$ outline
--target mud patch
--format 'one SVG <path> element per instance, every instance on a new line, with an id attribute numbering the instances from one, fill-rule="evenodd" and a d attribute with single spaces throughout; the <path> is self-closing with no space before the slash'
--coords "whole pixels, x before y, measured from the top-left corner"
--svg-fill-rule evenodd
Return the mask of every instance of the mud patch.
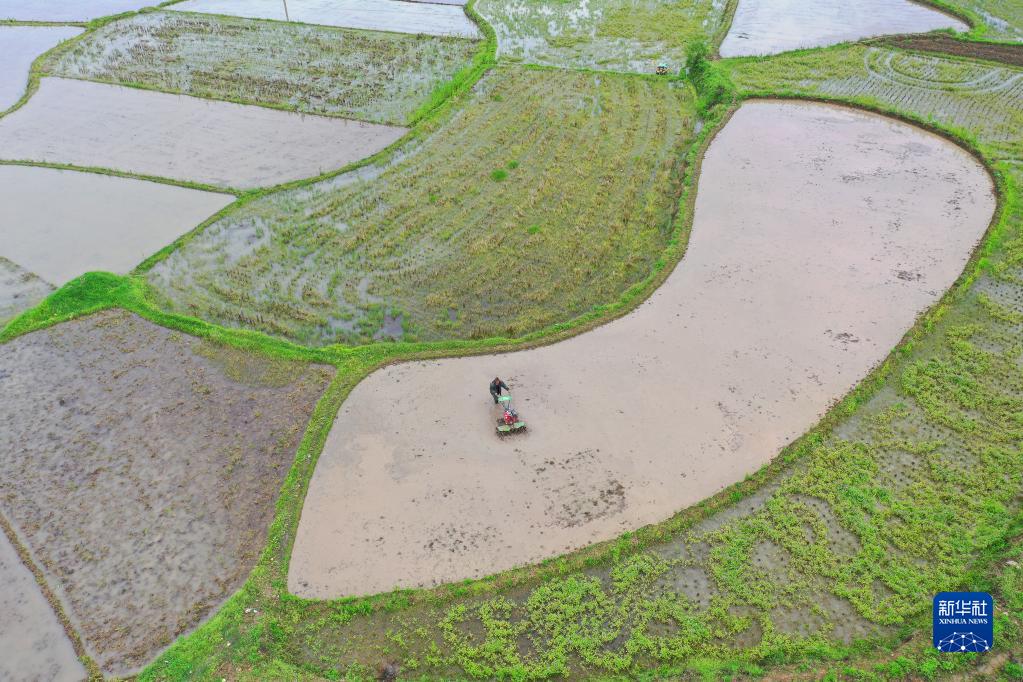
<path id="1" fill-rule="evenodd" d="M 0 505 L 40 564 L 91 654 L 108 674 L 122 675 L 139 667 L 206 616 L 243 582 L 262 548 L 279 489 L 315 403 L 328 382 L 333 370 L 275 361 L 216 346 L 161 328 L 123 311 L 108 311 L 18 338 L 0 347 L 0 391 L 4 396 L 0 419 Z"/>
<path id="2" fill-rule="evenodd" d="M 0 256 L 0 328 L 22 311 L 33 306 L 53 291 L 53 287 L 32 273 Z"/>
<path id="3" fill-rule="evenodd" d="M 158 4 L 157 0 L 4 0 L 0 7 L 0 19 L 10 19 L 20 21 L 83 22 L 97 18 L 134 10 L 151 5 Z"/>

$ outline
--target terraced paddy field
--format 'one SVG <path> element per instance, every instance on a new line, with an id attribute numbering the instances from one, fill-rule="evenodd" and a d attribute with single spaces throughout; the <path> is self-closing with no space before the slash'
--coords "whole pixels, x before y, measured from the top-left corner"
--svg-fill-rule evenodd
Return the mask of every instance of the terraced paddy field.
<path id="1" fill-rule="evenodd" d="M 0 120 L 0 156 L 4 160 L 26 161 L 118 170 L 129 173 L 193 182 L 220 188 L 250 188 L 273 185 L 325 173 L 369 156 L 394 142 L 406 132 L 405 128 L 316 116 L 306 116 L 264 108 L 61 78 L 44 78 L 35 96 L 24 106 Z"/>
<path id="2" fill-rule="evenodd" d="M 286 7 L 274 0 L 186 0 L 168 7 L 173 10 L 264 19 L 297 21 L 302 23 L 404 33 L 480 38 L 479 30 L 466 14 L 461 6 L 435 3 L 410 3 L 399 0 L 291 0 Z"/>
<path id="3" fill-rule="evenodd" d="M 878 47 L 852 46 L 830 50 L 825 53 L 784 56 L 764 61 L 750 60 L 730 62 L 731 75 L 739 87 L 750 92 L 769 91 L 853 100 L 881 108 L 908 111 L 922 120 L 935 122 L 983 141 L 986 151 L 993 160 L 1020 160 L 1021 156 L 1020 132 L 1023 128 L 1023 70 L 1014 67 L 929 54 L 914 54 Z"/>
<path id="4" fill-rule="evenodd" d="M 79 682 L 87 677 L 87 672 L 78 659 L 76 653 L 63 628 L 36 582 L 34 577 L 4 533 L 0 530 L 0 584 L 4 585 L 0 593 L 0 611 L 4 617 L 0 621 L 0 649 L 4 654 L 0 659 L 0 675 L 2 679 L 45 682 Z"/>
<path id="5" fill-rule="evenodd" d="M 687 44 L 697 41 L 714 42 L 726 28 L 728 0 L 672 0 L 668 2 L 656 2 L 652 0 L 589 0 L 545 2 L 541 0 L 480 0 L 475 8 L 495 30 L 498 42 L 498 54 L 506 59 L 528 63 L 573 68 L 587 68 L 652 74 L 660 63 L 665 62 L 672 73 L 678 73 L 683 64 Z"/>
<path id="6" fill-rule="evenodd" d="M 972 12 L 979 20 L 980 31 L 983 36 L 998 40 L 1018 42 L 1023 41 L 1023 5 L 1015 0 L 951 0 L 947 3 L 953 7 Z"/>
<path id="7" fill-rule="evenodd" d="M 0 20 L 51 22 L 85 22 L 101 17 L 135 10 L 159 3 L 154 0 L 0 0 Z"/>
<path id="8" fill-rule="evenodd" d="M 278 361 L 218 346 L 159 327 L 124 311 L 107 311 L 20 337 L 0 347 L 0 389 L 5 397 L 0 424 L 0 510 L 35 559 L 93 659 L 106 674 L 125 674 L 144 665 L 178 636 L 198 624 L 244 581 L 263 545 L 277 495 L 314 406 L 333 374 L 329 368 Z"/>
<path id="9" fill-rule="evenodd" d="M 951 16 L 909 0 L 854 0 L 850 2 L 823 1 L 810 3 L 799 0 L 740 0 L 728 33 L 720 47 L 722 57 L 775 54 L 792 50 L 826 46 L 885 34 L 908 33 L 923 33 L 938 29 L 969 30 L 968 24 Z"/>
<path id="10" fill-rule="evenodd" d="M 692 138 L 696 110 L 690 90 L 672 83 L 643 78 L 509 67 L 494 71 L 476 87 L 463 108 L 398 154 L 389 164 L 253 201 L 213 224 L 153 268 L 147 277 L 170 309 L 229 326 L 255 329 L 308 344 L 353 343 L 388 337 L 425 339 L 515 336 L 586 313 L 646 277 L 669 238 L 681 190 L 681 156 Z"/>
<path id="11" fill-rule="evenodd" d="M 748 481 L 665 522 L 535 568 L 464 585 L 357 600 L 289 602 L 279 587 L 288 550 L 278 548 L 273 562 L 217 620 L 166 654 L 148 673 L 155 680 L 196 668 L 218 675 L 313 675 L 367 679 L 398 668 L 403 676 L 452 679 L 567 675 L 573 679 L 653 676 L 733 679 L 737 677 L 904 679 L 1012 679 L 1020 656 L 1021 560 L 1018 490 L 1023 478 L 1018 415 L 1023 397 L 1019 336 L 1023 329 L 1023 249 L 1018 165 L 994 159 L 1017 159 L 1021 140 L 1009 138 L 991 99 L 1005 94 L 942 88 L 937 77 L 925 94 L 882 100 L 860 95 L 841 97 L 923 121 L 970 142 L 995 168 L 1005 203 L 966 279 L 865 384 L 831 410 L 824 422 Z M 930 594 L 952 586 L 993 591 L 999 604 L 999 639 L 1005 655 L 986 658 L 937 655 L 930 643 Z M 820 51 L 814 61 L 799 55 L 725 63 L 744 94 L 818 94 L 825 84 L 870 76 L 843 63 L 844 49 Z M 937 69 L 964 69 L 983 81 L 992 73 L 1016 74 L 1002 65 L 939 58 Z M 251 642 L 272 630 L 273 654 Z M 258 617 L 244 611 L 249 607 L 266 608 Z M 281 517 L 295 522 L 296 506 Z"/>
<path id="12" fill-rule="evenodd" d="M 631 315 L 567 342 L 516 354 L 394 366 L 368 378 L 355 389 L 338 417 L 310 486 L 292 558 L 289 588 L 301 597 L 334 598 L 476 578 L 540 560 L 659 521 L 756 471 L 820 418 L 826 407 L 854 386 L 955 279 L 992 218 L 995 203 L 989 179 L 979 162 L 940 138 L 866 114 L 819 105 L 754 102 L 743 106 L 710 146 L 704 161 L 690 244 L 682 264 L 647 303 Z M 495 373 L 510 382 L 531 427 L 511 444 L 497 441 L 489 396 L 481 390 Z M 429 431 L 407 427 L 436 394 L 449 397 L 429 410 Z"/>
<path id="13" fill-rule="evenodd" d="M 0 256 L 0 325 L 5 324 L 18 313 L 33 306 L 53 291 L 53 286 L 43 280 L 33 273 Z"/>
<path id="14" fill-rule="evenodd" d="M 80 34 L 82 29 L 74 27 L 4 26 L 0 26 L 0 52 L 3 56 L 3 68 L 0 72 L 0 113 L 12 106 L 23 96 L 28 83 L 30 66 L 36 58 L 62 41 Z"/>
<path id="15" fill-rule="evenodd" d="M 200 191 L 133 179 L 56 169 L 0 164 L 0 222 L 4 227 L 0 255 L 52 285 L 59 286 L 89 271 L 100 270 L 126 274 L 148 257 L 233 201 L 234 197 L 227 194 Z"/>
<path id="16" fill-rule="evenodd" d="M 285 23 L 170 12 L 154 12 L 107 24 L 47 63 L 44 68 L 50 75 L 137 86 L 196 96 L 404 126 L 437 89 L 469 65 L 479 46 L 477 42 L 461 39 L 341 29 Z"/>
<path id="17" fill-rule="evenodd" d="M 180 262 L 172 275 L 190 288 L 192 274 L 226 270 L 273 234 L 284 268 L 203 280 L 193 309 L 187 292 L 171 304 L 147 286 L 153 278 L 92 273 L 65 285 L 0 332 L 0 455 L 17 474 L 0 473 L 0 507 L 19 558 L 0 550 L 0 678 L 81 677 L 53 621 L 56 613 L 90 675 L 144 669 L 139 680 L 352 679 L 1019 679 L 1023 674 L 1023 520 L 1019 503 L 1023 400 L 1023 262 L 1018 67 L 961 57 L 1019 60 L 999 45 L 939 34 L 759 59 L 707 62 L 691 51 L 688 78 L 625 78 L 607 70 L 647 70 L 663 58 L 675 73 L 686 48 L 705 38 L 712 54 L 735 6 L 725 3 L 717 30 L 647 33 L 694 15 L 641 10 L 597 53 L 589 3 L 537 5 L 521 35 L 540 36 L 530 60 L 602 69 L 603 73 L 540 72 L 526 90 L 510 64 L 492 66 L 489 28 L 471 69 L 437 90 L 405 120 L 416 125 L 406 146 L 358 172 L 280 194 L 242 193 L 237 213 L 250 222 L 218 244 L 193 237 L 207 248 L 193 271 Z M 497 363 L 541 354 L 492 336 L 572 318 L 528 337 L 527 344 L 558 340 L 650 302 L 593 334 L 599 339 L 650 313 L 708 244 L 719 254 L 736 243 L 713 239 L 745 202 L 730 180 L 759 174 L 777 184 L 805 165 L 816 171 L 796 195 L 811 202 L 834 149 L 758 170 L 759 157 L 727 167 L 726 182 L 710 184 L 714 151 L 701 174 L 700 152 L 725 121 L 735 96 L 831 98 L 907 117 L 968 145 L 993 168 L 1000 199 L 998 217 L 959 283 L 868 378 L 763 470 L 669 519 L 545 562 L 476 580 L 359 598 L 304 600 L 287 591 L 294 545 L 312 472 L 338 452 L 361 453 L 332 422 L 351 423 L 360 391 L 403 368 L 416 375 L 478 361 L 486 381 Z M 399 445 L 411 430 L 433 437 L 434 420 L 470 405 L 488 478 L 522 467 L 550 423 L 580 409 L 566 394 L 600 405 L 680 371 L 668 400 L 647 410 L 673 421 L 694 407 L 677 396 L 709 396 L 723 388 L 719 374 L 690 389 L 721 348 L 779 328 L 776 318 L 707 350 L 682 370 L 669 365 L 682 346 L 669 343 L 680 323 L 669 311 L 617 355 L 663 344 L 663 350 L 624 370 L 614 356 L 593 372 L 541 385 L 527 371 L 507 373 L 532 430 L 521 442 L 495 440 L 483 385 L 468 375 L 448 392 L 446 375 L 412 407 L 403 392 L 370 429 L 406 410 Z M 826 369 L 839 374 L 890 343 L 838 331 L 809 350 L 727 360 L 752 365 L 699 421 L 678 431 L 669 444 L 680 453 L 717 418 L 734 428 L 808 406 L 827 390 L 812 383 L 790 402 L 783 389 L 801 376 L 788 373 L 754 396 L 747 389 L 787 353 L 805 365 L 847 347 Z M 740 288 L 739 304 L 769 296 L 764 271 L 805 280 L 876 242 L 839 231 L 825 216 L 814 234 L 840 232 L 836 240 L 746 248 L 717 274 L 710 297 L 681 296 L 678 312 L 712 307 L 706 299 Z M 870 216 L 924 205 L 933 226 L 965 223 L 954 203 L 926 200 L 952 180 L 939 176 L 905 202 L 878 200 L 897 187 L 888 168 L 913 168 L 920 146 L 894 151 L 868 136 L 837 159 L 898 157 L 848 174 L 816 208 L 837 211 L 871 186 Z M 324 271 L 375 273 L 382 260 L 347 260 L 324 235 L 349 232 L 346 214 L 367 226 L 374 207 L 389 214 L 349 251 L 405 255 L 416 286 L 484 302 L 400 308 L 376 294 L 408 288 L 389 274 L 325 303 L 318 297 Z M 959 588 L 988 590 L 996 596 L 996 651 L 990 655 L 941 655 L 931 648 L 929 606 L 934 591 Z M 573 505 L 615 457 L 602 450 L 542 463 L 533 471 L 554 512 L 594 525 L 594 505 Z M 457 479 L 475 469 L 447 464 L 436 448 L 417 443 L 389 467 L 372 458 L 349 476 L 429 489 L 438 471 Z M 270 21 L 265 36 L 302 35 L 276 46 L 290 66 L 279 88 L 251 92 L 277 107 L 290 87 L 325 97 L 344 88 L 306 85 L 295 54 L 323 28 Z M 926 306 L 941 290 L 902 267 L 889 271 L 899 296 L 861 288 L 887 261 L 882 253 L 846 290 L 864 293 L 881 312 L 908 298 Z M 0 252 L 0 315 L 29 306 L 54 288 Z M 1000 0 L 958 0 L 975 26 L 965 38 L 995 37 L 1016 5 Z M 678 492 L 663 475 L 646 487 L 596 487 L 597 511 L 657 503 L 650 489 Z M 401 342 L 303 348 L 267 336 L 164 312 L 157 304 L 312 343 L 401 338 Z M 305 434 L 301 441 L 243 444 L 239 463 L 218 444 L 284 423 Z M 806 129 L 781 136 L 763 124 L 733 159 L 774 143 L 790 154 L 810 142 Z M 356 531 L 401 553 L 382 572 L 399 571 L 426 543 L 417 538 L 398 548 L 378 518 Z M 558 238 L 532 246 L 545 225 L 526 221 L 524 242 L 512 228 L 535 209 L 523 188 L 537 191 Z M 808 311 L 769 299 L 745 317 L 712 319 L 720 327 L 749 324 L 774 310 L 783 321 Z M 942 268 L 941 239 L 923 237 L 901 259 Z M 555 150 L 524 185 L 521 140 Z M 767 459 L 754 440 L 787 440 L 781 432 L 760 430 L 720 444 Z M 415 269 L 471 230 L 474 246 L 444 254 L 430 280 Z M 440 488 L 417 515 L 478 501 Z M 430 550 L 466 551 L 472 537 L 438 533 Z M 844 245 L 791 273 L 766 258 L 789 259 Z M 2 441 L 13 434 L 42 453 L 40 469 Z M 709 192 L 720 202 L 710 225 L 688 221 Z M 565 144 L 513 120 L 500 105 L 558 131 Z M 894 255 L 905 219 L 873 231 Z M 245 416 L 211 441 L 200 438 L 224 414 Z M 385 176 L 419 199 L 402 203 L 378 184 Z M 476 168 L 446 175 L 462 148 L 469 148 Z M 796 287 L 791 299 L 824 300 L 828 287 Z M 521 350 L 485 359 L 439 360 L 442 355 Z M 244 59 L 268 66 L 249 75 L 278 78 L 255 46 Z M 521 287 L 550 272 L 556 293 Z M 453 211 L 467 193 L 453 181 L 486 194 L 464 200 L 473 218 Z M 200 22 L 256 24 L 220 16 L 179 13 Z M 839 292 L 840 313 L 872 318 Z M 782 222 L 766 208 L 743 224 Z M 217 45 L 259 43 L 248 31 Z M 507 128 L 504 138 L 479 117 L 480 110 Z M 833 310 L 790 332 L 798 340 Z M 511 300 L 529 319 L 507 324 Z M 527 550 L 547 542 L 546 533 L 519 541 Z M 470 97 L 460 86 L 490 70 Z M 628 413 L 652 398 L 643 393 L 620 409 Z M 73 3 L 81 17 L 107 4 Z M 366 379 L 382 363 L 414 360 Z M 736 463 L 726 454 L 697 473 Z M 463 137 L 434 147 L 450 126 Z M 591 391 L 594 382 L 615 383 L 611 395 Z M 560 365 L 599 361 L 576 352 Z M 338 49 L 326 64 L 355 64 Z M 34 3 L 38 15 L 68 3 Z M 492 249 L 495 234 L 519 250 Z M 446 238 L 433 221 L 460 226 Z M 167 436 L 169 426 L 188 424 L 182 437 Z M 406 172 L 418 163 L 430 185 Z M 168 60 L 167 74 L 193 73 Z M 412 321 L 425 308 L 432 327 Z M 786 213 L 785 230 L 803 224 Z M 736 244 L 757 236 L 744 228 Z M 646 428 L 628 446 L 651 437 Z"/>

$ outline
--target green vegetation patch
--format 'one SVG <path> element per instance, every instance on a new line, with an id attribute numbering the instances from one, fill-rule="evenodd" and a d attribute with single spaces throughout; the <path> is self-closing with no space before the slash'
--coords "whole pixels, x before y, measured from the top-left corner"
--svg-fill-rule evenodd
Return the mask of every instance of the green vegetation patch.
<path id="1" fill-rule="evenodd" d="M 108 24 L 77 41 L 70 49 L 58 52 L 43 66 L 51 75 L 114 83 L 217 99 L 264 105 L 303 112 L 348 117 L 374 122 L 405 125 L 424 101 L 471 62 L 480 44 L 466 39 L 355 30 L 174 12 L 157 12 L 137 15 Z"/>
<path id="2" fill-rule="evenodd" d="M 984 37 L 1005 41 L 1023 41 L 1023 4 L 1016 0 L 943 0 L 940 4 L 948 6 L 952 9 L 967 13 L 972 16 L 977 25 L 974 32 Z"/>
<path id="3" fill-rule="evenodd" d="M 724 31 L 727 0 L 672 0 L 665 2 L 650 0 L 548 0 L 513 0 L 509 2 L 494 0 L 480 0 L 476 9 L 494 28 L 498 36 L 499 55 L 512 59 L 544 65 L 653 73 L 659 63 L 666 62 L 673 73 L 677 73 L 683 64 L 686 45 L 697 40 L 712 42 Z"/>
<path id="4" fill-rule="evenodd" d="M 307 344 L 358 343 L 380 338 L 418 339 L 515 337 L 583 314 L 616 298 L 649 275 L 669 240 L 682 188 L 682 155 L 691 142 L 695 118 L 692 91 L 678 83 L 647 78 L 509 67 L 492 72 L 475 90 L 464 107 L 385 166 L 365 169 L 314 185 L 255 199 L 211 225 L 150 271 L 149 280 L 172 310 L 226 325 L 254 329 Z"/>

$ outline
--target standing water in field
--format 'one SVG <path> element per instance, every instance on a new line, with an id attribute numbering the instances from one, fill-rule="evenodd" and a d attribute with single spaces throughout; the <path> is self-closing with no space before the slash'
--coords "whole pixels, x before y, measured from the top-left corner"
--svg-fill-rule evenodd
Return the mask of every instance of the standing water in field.
<path id="1" fill-rule="evenodd" d="M 880 116 L 828 105 L 758 101 L 745 104 L 712 142 L 702 166 L 690 244 L 683 261 L 648 301 L 626 317 L 561 343 L 518 353 L 392 365 L 369 376 L 354 389 L 338 415 L 310 483 L 290 565 L 289 590 L 304 597 L 330 598 L 474 578 L 556 556 L 666 518 L 756 471 L 811 426 L 890 352 L 916 320 L 955 281 L 993 215 L 995 204 L 990 177 L 972 156 L 938 136 Z M 485 384 L 497 373 L 508 382 L 530 431 L 512 440 L 498 441 Z"/>
<path id="2" fill-rule="evenodd" d="M 24 95 L 28 81 L 31 64 L 37 57 L 55 46 L 62 41 L 80 34 L 82 29 L 74 27 L 6 26 L 0 28 L 0 86 L 0 113 L 13 105 Z"/>
<path id="3" fill-rule="evenodd" d="M 967 25 L 951 16 L 906 0 L 822 0 L 810 3 L 805 0 L 740 0 L 731 28 L 720 48 L 721 57 L 732 57 L 775 54 L 791 50 L 826 46 L 885 34 L 919 33 L 948 28 L 960 31 L 969 30 Z"/>
<path id="4" fill-rule="evenodd" d="M 27 567 L 23 563 L 4 533 L 0 531 L 0 632 L 0 680 L 35 679 L 55 682 L 83 680 L 87 675 L 61 625 Z"/>

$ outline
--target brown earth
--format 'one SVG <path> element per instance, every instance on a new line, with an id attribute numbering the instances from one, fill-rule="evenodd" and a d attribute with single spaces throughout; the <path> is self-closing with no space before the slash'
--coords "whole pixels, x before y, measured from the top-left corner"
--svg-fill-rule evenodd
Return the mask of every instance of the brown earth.
<path id="1" fill-rule="evenodd" d="M 277 361 L 213 345 L 152 324 L 124 311 L 108 311 L 14 339 L 0 348 L 0 508 L 33 555 L 91 654 L 108 674 L 125 674 L 143 665 L 179 635 L 193 627 L 242 584 L 262 549 L 278 492 L 316 402 L 332 376 L 333 369 Z"/>
<path id="2" fill-rule="evenodd" d="M 559 344 L 504 355 L 397 364 L 374 373 L 355 388 L 339 413 L 310 484 L 290 565 L 289 589 L 302 597 L 338 597 L 473 578 L 556 556 L 669 516 L 756 471 L 807 428 L 890 352 L 914 321 L 956 279 L 994 213 L 992 180 L 975 158 L 942 138 L 877 115 L 821 104 L 753 102 L 745 104 L 712 143 L 703 165 L 690 244 L 684 259 L 652 298 L 628 316 Z M 496 373 L 509 383 L 529 431 L 500 440 L 486 386 Z"/>
<path id="3" fill-rule="evenodd" d="M 904 49 L 927 52 L 932 52 L 1003 63 L 1023 67 L 1023 44 L 1003 44 L 976 42 L 960 40 L 947 35 L 937 34 L 917 36 L 898 36 L 877 41 L 871 43 Z"/>

